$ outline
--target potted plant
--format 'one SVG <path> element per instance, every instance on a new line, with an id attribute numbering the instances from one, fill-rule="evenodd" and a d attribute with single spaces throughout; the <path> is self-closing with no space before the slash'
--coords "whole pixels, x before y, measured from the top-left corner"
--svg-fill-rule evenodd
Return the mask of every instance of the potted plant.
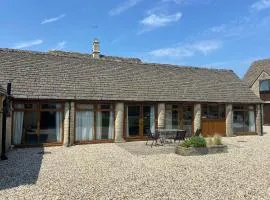
<path id="1" fill-rule="evenodd" d="M 218 135 L 220 134 L 215 134 L 213 137 L 209 137 L 206 139 L 207 143 L 208 153 L 220 153 L 227 152 L 227 146 L 222 143 L 222 136 Z"/>
<path id="2" fill-rule="evenodd" d="M 203 137 L 199 136 L 193 136 L 189 138 L 182 143 L 177 146 L 176 149 L 175 153 L 181 155 L 185 156 L 192 155 L 203 155 L 208 153 L 208 150 L 206 145 L 206 141 Z"/>

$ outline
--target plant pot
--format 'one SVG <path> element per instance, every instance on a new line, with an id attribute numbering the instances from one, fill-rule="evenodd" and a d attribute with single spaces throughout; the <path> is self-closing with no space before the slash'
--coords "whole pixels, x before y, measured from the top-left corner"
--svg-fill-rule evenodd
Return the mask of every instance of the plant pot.
<path id="1" fill-rule="evenodd" d="M 225 145 L 215 145 L 207 147 L 197 147 L 199 148 L 191 147 L 188 148 L 178 145 L 175 150 L 175 153 L 179 155 L 186 156 L 204 155 L 209 154 L 223 153 L 227 153 L 228 151 L 228 147 Z"/>
<path id="2" fill-rule="evenodd" d="M 189 156 L 200 155 L 204 155 L 208 153 L 208 148 L 206 147 L 197 147 L 199 148 L 192 147 L 188 147 L 190 148 L 183 147 L 179 145 L 176 148 L 175 153 L 183 156 Z"/>
<path id="3" fill-rule="evenodd" d="M 206 147 L 208 148 L 208 153 L 210 154 L 223 153 L 227 153 L 228 151 L 228 147 L 225 145 L 212 145 L 214 146 L 210 146 Z"/>

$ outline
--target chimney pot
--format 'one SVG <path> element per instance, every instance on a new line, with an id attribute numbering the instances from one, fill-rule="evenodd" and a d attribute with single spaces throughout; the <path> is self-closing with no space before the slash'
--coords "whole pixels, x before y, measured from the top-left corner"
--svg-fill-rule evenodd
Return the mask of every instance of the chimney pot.
<path id="1" fill-rule="evenodd" d="M 92 54 L 93 58 L 99 58 L 100 56 L 100 47 L 98 39 L 94 39 L 92 47 Z"/>

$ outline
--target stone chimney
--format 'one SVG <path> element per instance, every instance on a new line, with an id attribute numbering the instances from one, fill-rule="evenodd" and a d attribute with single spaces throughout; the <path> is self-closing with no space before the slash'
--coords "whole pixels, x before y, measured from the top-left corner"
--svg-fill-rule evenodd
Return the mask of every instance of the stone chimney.
<path id="1" fill-rule="evenodd" d="M 98 39 L 94 39 L 92 47 L 92 54 L 93 58 L 99 58 L 100 56 L 100 47 Z"/>

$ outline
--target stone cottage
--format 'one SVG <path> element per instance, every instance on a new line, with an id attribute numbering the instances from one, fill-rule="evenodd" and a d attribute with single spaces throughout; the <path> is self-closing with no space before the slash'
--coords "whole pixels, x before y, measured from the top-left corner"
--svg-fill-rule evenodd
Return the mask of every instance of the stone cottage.
<path id="1" fill-rule="evenodd" d="M 204 136 L 211 135 L 217 133 L 227 136 L 231 136 L 235 134 L 262 134 L 261 117 L 261 101 L 237 76 L 232 70 L 211 69 L 163 64 L 145 63 L 138 59 L 107 56 L 100 54 L 98 41 L 93 42 L 93 52 L 86 54 L 59 51 L 37 52 L 9 49 L 0 49 L 0 84 L 4 87 L 9 80 L 12 84 L 12 99 L 11 116 L 7 118 L 7 148 L 12 145 L 19 146 L 54 145 L 66 145 L 107 142 L 118 142 L 140 140 L 145 140 L 147 128 L 154 132 L 158 129 L 185 129 L 190 136 L 200 127 Z"/>
<path id="2" fill-rule="evenodd" d="M 263 107 L 263 124 L 266 125 L 270 125 L 270 59 L 263 59 L 265 60 L 260 60 L 253 62 L 243 79 L 243 80 L 254 93 L 259 98 L 264 102 Z"/>

